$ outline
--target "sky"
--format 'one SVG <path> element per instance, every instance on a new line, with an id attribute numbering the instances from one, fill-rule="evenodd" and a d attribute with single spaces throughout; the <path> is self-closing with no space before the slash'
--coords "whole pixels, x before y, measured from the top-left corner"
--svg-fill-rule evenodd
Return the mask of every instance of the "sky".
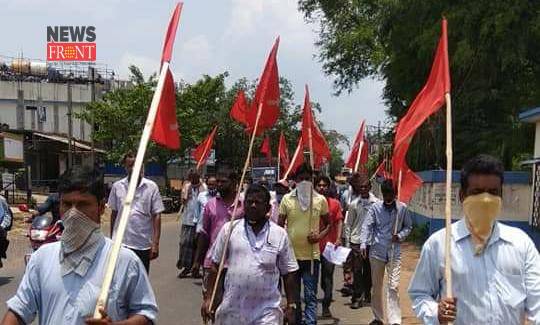
<path id="1" fill-rule="evenodd" d="M 242 76 L 251 80 L 259 77 L 270 49 L 276 37 L 280 36 L 278 63 L 280 75 L 289 79 L 294 86 L 296 103 L 302 104 L 304 84 L 309 84 L 311 99 L 320 103 L 322 107 L 321 119 L 327 128 L 336 130 L 353 140 L 362 119 L 366 119 L 368 124 L 376 125 L 378 121 L 385 121 L 384 105 L 381 97 L 384 84 L 380 80 L 365 79 L 349 94 L 345 93 L 337 97 L 333 95 L 332 77 L 322 73 L 322 65 L 315 56 L 319 50 L 314 46 L 318 26 L 306 23 L 294 0 L 185 0 L 171 64 L 175 79 L 194 82 L 204 74 L 213 75 L 226 71 L 230 74 L 229 85 Z M 18 56 L 22 52 L 25 58 L 46 59 L 46 27 L 59 25 L 96 26 L 97 63 L 105 64 L 116 71 L 122 78 L 128 76 L 128 66 L 135 63 L 146 76 L 157 71 L 165 32 L 175 2 L 167 0 L 142 1 L 128 0 L 97 0 L 91 1 L 69 0 L 1 0 L 0 5 L 0 56 Z"/>

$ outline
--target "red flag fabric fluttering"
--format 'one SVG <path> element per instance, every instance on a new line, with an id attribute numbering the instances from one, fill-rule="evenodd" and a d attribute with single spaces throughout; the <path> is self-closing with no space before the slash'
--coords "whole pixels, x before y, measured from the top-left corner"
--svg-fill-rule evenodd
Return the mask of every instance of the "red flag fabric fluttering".
<path id="1" fill-rule="evenodd" d="M 270 137 L 267 135 L 264 139 L 261 145 L 260 152 L 264 154 L 265 154 L 269 164 L 273 163 L 272 162 L 272 158 L 270 142 Z"/>
<path id="2" fill-rule="evenodd" d="M 271 128 L 278 119 L 280 110 L 280 100 L 279 79 L 277 61 L 277 52 L 279 44 L 279 36 L 275 42 L 267 60 L 265 67 L 259 81 L 251 106 L 246 115 L 247 128 L 252 131 L 255 125 L 258 109 L 261 105 L 261 111 L 258 125 L 256 135 L 260 135 L 267 129 Z"/>
<path id="3" fill-rule="evenodd" d="M 406 162 L 406 156 L 408 149 L 416 131 L 424 122 L 429 117 L 442 107 L 445 101 L 445 94 L 450 92 L 450 78 L 448 52 L 447 37 L 447 21 L 443 18 L 441 34 L 432 66 L 429 76 L 425 85 L 412 103 L 407 112 L 399 122 L 396 129 L 392 162 L 392 170 L 394 182 L 398 181 L 400 170 L 402 174 L 401 190 L 400 199 L 404 202 L 408 202 L 418 187 L 421 186 L 421 179 L 410 170 Z M 413 193 L 409 195 L 402 195 L 404 192 Z"/>
<path id="4" fill-rule="evenodd" d="M 387 161 L 388 160 L 384 159 L 377 168 L 374 174 L 374 176 L 377 176 L 382 177 L 385 179 L 386 179 L 390 178 L 390 174 L 387 172 L 386 165 Z"/>
<path id="5" fill-rule="evenodd" d="M 306 84 L 305 90 L 306 92 L 303 110 L 302 127 L 302 132 L 301 136 L 304 148 L 308 148 L 312 152 L 314 159 L 314 165 L 315 169 L 319 169 L 324 163 L 330 160 L 331 154 L 330 150 L 322 132 L 321 132 L 314 119 L 311 106 L 308 87 Z M 311 135 L 311 141 L 309 140 Z"/>
<path id="6" fill-rule="evenodd" d="M 285 171 L 289 168 L 290 161 L 287 144 L 283 132 L 281 132 L 279 140 L 278 151 L 278 155 L 280 163 L 281 170 Z"/>
<path id="7" fill-rule="evenodd" d="M 290 163 L 288 171 L 287 176 L 292 176 L 300 166 L 304 163 L 303 142 L 302 138 L 300 136 L 297 146 Z"/>
<path id="8" fill-rule="evenodd" d="M 166 73 L 163 87 L 160 99 L 156 117 L 152 131 L 151 138 L 153 141 L 172 150 L 176 150 L 180 148 L 180 136 L 178 128 L 176 112 L 176 93 L 173 76 L 169 68 Z"/>
<path id="9" fill-rule="evenodd" d="M 193 152 L 193 157 L 197 162 L 197 166 L 196 168 L 198 169 L 205 164 L 211 151 L 218 126 L 216 124 L 212 130 L 210 134 L 201 142 Z"/>
<path id="10" fill-rule="evenodd" d="M 177 3 L 174 10 L 170 20 L 168 26 L 162 51 L 161 64 L 162 66 L 164 62 L 170 62 L 171 60 L 174 42 L 181 12 L 183 3 Z"/>
<path id="11" fill-rule="evenodd" d="M 361 124 L 360 128 L 356 136 L 353 146 L 349 155 L 346 161 L 345 166 L 348 168 L 354 169 L 358 160 L 358 156 L 360 148 L 360 144 L 363 142 L 359 160 L 359 169 L 364 170 L 368 160 L 369 145 L 365 137 L 365 120 L 363 120 Z"/>
<path id="12" fill-rule="evenodd" d="M 239 90 L 236 97 L 235 101 L 231 109 L 230 114 L 231 118 L 242 124 L 247 127 L 248 125 L 247 118 L 248 106 L 244 91 L 243 90 Z"/>

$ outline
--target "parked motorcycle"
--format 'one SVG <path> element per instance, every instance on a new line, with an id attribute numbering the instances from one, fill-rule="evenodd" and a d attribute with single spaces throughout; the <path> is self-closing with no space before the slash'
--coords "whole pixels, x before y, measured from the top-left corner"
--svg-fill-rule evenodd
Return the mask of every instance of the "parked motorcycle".
<path id="1" fill-rule="evenodd" d="M 31 254 L 44 244 L 55 242 L 60 240 L 63 229 L 62 221 L 60 220 L 53 222 L 53 217 L 49 214 L 44 214 L 35 216 L 26 222 L 31 222 L 30 226 L 27 232 L 27 237 L 29 237 L 31 250 L 30 253 L 25 254 L 25 264 L 27 264 L 30 258 Z M 24 212 L 31 212 L 26 206 L 20 206 L 19 209 Z"/>

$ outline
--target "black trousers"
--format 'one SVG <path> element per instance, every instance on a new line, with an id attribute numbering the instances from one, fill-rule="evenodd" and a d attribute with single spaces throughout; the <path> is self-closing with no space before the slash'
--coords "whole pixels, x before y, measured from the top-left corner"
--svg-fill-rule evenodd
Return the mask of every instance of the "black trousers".
<path id="1" fill-rule="evenodd" d="M 323 256 L 321 256 L 321 289 L 323 290 L 324 296 L 321 304 L 325 307 L 329 307 L 332 301 L 333 283 L 333 277 L 335 265 L 329 261 Z"/>
<path id="2" fill-rule="evenodd" d="M 129 248 L 139 257 L 139 258 L 142 262 L 146 270 L 147 274 L 149 274 L 150 264 L 150 254 L 151 250 L 150 249 L 144 250 L 138 250 Z"/>
<path id="3" fill-rule="evenodd" d="M 370 263 L 369 260 L 369 245 L 367 249 L 368 253 L 368 258 L 363 258 L 360 253 L 360 245 L 351 244 L 352 252 L 351 251 L 352 257 L 353 283 L 353 293 L 352 300 L 355 301 L 359 299 L 370 297 L 372 284 Z"/>

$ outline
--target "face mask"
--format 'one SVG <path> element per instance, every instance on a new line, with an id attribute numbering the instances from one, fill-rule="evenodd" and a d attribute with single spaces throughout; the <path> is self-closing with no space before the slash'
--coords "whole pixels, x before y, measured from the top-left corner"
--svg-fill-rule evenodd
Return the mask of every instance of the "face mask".
<path id="1" fill-rule="evenodd" d="M 65 212 L 62 219 L 64 228 L 61 239 L 62 247 L 65 254 L 68 254 L 82 247 L 93 232 L 100 229 L 100 225 L 89 218 L 82 212 L 74 208 L 72 208 Z"/>
<path id="2" fill-rule="evenodd" d="M 303 211 L 307 211 L 309 207 L 311 196 L 311 192 L 313 188 L 312 182 L 308 181 L 302 181 L 296 184 L 296 186 L 297 195 L 300 205 L 300 206 Z"/>
<path id="3" fill-rule="evenodd" d="M 216 196 L 218 192 L 217 189 L 209 189 L 208 192 L 210 196 L 214 197 Z"/>
<path id="4" fill-rule="evenodd" d="M 496 217 L 500 214 L 502 205 L 502 198 L 485 192 L 481 194 L 469 196 L 463 201 L 463 208 L 469 230 L 473 236 L 481 241 L 481 244 L 476 247 L 476 255 L 482 252 L 491 234 Z"/>

